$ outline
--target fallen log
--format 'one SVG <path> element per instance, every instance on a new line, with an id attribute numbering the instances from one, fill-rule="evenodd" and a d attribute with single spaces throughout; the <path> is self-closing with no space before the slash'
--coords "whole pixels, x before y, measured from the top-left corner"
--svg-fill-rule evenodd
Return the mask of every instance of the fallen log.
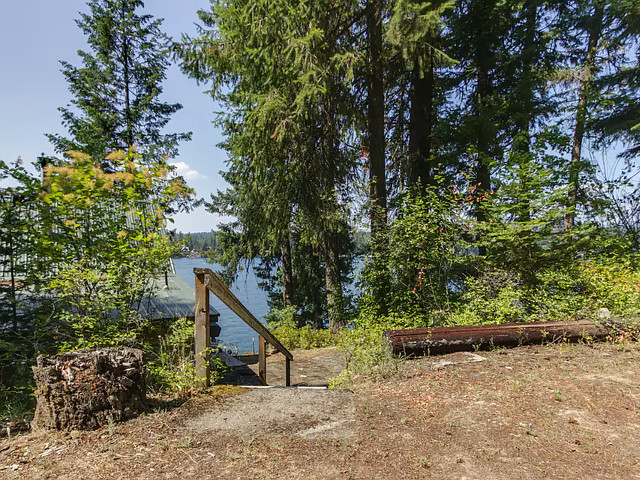
<path id="1" fill-rule="evenodd" d="M 393 353 L 414 356 L 441 354 L 468 350 L 485 349 L 493 347 L 511 347 L 523 345 L 556 342 L 560 340 L 572 342 L 589 339 L 596 340 L 606 339 L 613 331 L 625 331 L 627 323 L 612 319 L 599 322 L 584 320 L 557 322 L 514 323 L 494 325 L 441 327 L 398 330 L 390 330 L 385 333 L 390 343 Z"/>

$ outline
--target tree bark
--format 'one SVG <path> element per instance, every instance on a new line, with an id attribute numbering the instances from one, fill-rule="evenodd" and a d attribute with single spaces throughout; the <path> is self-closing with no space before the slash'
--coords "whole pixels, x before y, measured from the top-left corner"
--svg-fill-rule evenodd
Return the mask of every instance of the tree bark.
<path id="1" fill-rule="evenodd" d="M 291 252 L 291 242 L 289 232 L 283 238 L 280 245 L 282 261 L 283 304 L 285 308 L 293 305 L 293 278 Z"/>
<path id="2" fill-rule="evenodd" d="M 591 81 L 596 69 L 595 61 L 603 26 L 604 8 L 602 4 L 596 3 L 595 10 L 589 28 L 589 38 L 584 65 L 582 69 L 578 94 L 578 102 L 576 110 L 576 114 L 571 161 L 569 169 L 569 189 L 567 195 L 567 202 L 568 212 L 565 218 L 564 226 L 566 231 L 573 229 L 575 222 L 575 210 L 577 206 L 581 168 L 581 154 L 587 116 L 587 97 L 591 88 Z"/>
<path id="3" fill-rule="evenodd" d="M 491 121 L 489 111 L 489 98 L 492 92 L 493 88 L 490 76 L 491 46 L 491 41 L 489 37 L 492 5 L 479 5 L 475 15 L 478 20 L 474 52 L 474 61 L 476 69 L 476 95 L 475 99 L 476 129 L 476 145 L 478 157 L 476 167 L 476 192 L 480 194 L 491 190 L 491 175 L 489 163 L 491 156 L 490 150 L 491 134 L 490 127 Z M 475 215 L 476 219 L 481 222 L 486 220 L 486 216 L 480 204 L 476 202 Z"/>
<path id="4" fill-rule="evenodd" d="M 123 70 L 124 80 L 125 102 L 125 109 L 126 129 L 127 127 L 126 136 L 127 148 L 133 147 L 134 140 L 132 120 L 130 94 L 130 74 L 129 70 L 130 66 L 129 64 L 130 60 L 128 31 L 127 33 L 126 28 L 123 32 Z M 126 13 L 125 6 L 123 3 L 122 10 L 122 17 L 123 25 L 126 25 Z"/>
<path id="5" fill-rule="evenodd" d="M 434 124 L 434 69 L 433 60 L 431 57 L 425 72 L 421 72 L 416 61 L 412 74 L 411 98 L 409 128 L 409 149 L 410 166 L 409 185 L 414 186 L 420 182 L 424 187 L 430 183 L 432 170 L 430 159 L 432 146 L 432 135 Z"/>
<path id="6" fill-rule="evenodd" d="M 342 314 L 343 304 L 343 296 L 340 271 L 339 258 L 339 248 L 335 233 L 329 233 L 325 242 L 324 256 L 325 270 L 325 279 L 327 298 L 327 310 L 330 329 L 335 332 L 344 326 L 344 319 Z"/>
<path id="7" fill-rule="evenodd" d="M 520 165 L 519 178 L 523 191 L 526 195 L 526 186 L 529 180 L 526 165 L 530 159 L 531 141 L 531 128 L 535 115 L 534 108 L 534 77 L 533 64 L 535 60 L 535 40 L 537 25 L 537 1 L 533 0 L 525 3 L 524 7 L 525 23 L 525 34 L 522 54 L 521 77 L 516 99 L 517 111 L 515 112 L 517 133 L 513 146 L 514 150 L 519 154 L 517 160 Z M 531 210 L 529 200 L 525 198 L 520 201 L 518 220 L 523 223 L 531 220 Z"/>
<path id="8" fill-rule="evenodd" d="M 377 233 L 386 225 L 387 203 L 385 162 L 385 117 L 382 48 L 382 0 L 369 0 L 366 7 L 369 59 L 368 102 L 367 118 L 368 122 L 369 160 L 371 215 L 371 229 L 373 234 Z"/>

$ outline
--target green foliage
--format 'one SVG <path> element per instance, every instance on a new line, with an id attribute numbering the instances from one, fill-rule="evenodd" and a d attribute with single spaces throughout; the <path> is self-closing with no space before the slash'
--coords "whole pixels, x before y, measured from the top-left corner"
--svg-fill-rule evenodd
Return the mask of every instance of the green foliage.
<path id="1" fill-rule="evenodd" d="M 145 4 L 140 0 L 89 0 L 87 13 L 82 13 L 76 23 L 86 36 L 90 51 L 78 51 L 83 66 L 77 67 L 67 62 L 62 62 L 62 70 L 73 98 L 69 106 L 61 109 L 63 123 L 69 131 L 70 138 L 58 135 L 47 135 L 59 154 L 72 150 L 81 151 L 94 157 L 110 168 L 106 155 L 115 150 L 125 150 L 137 145 L 149 161 L 152 157 L 156 160 L 177 154 L 177 142 L 191 138 L 189 134 L 165 134 L 163 130 L 172 114 L 182 108 L 180 104 L 170 104 L 161 101 L 162 85 L 168 65 L 168 49 L 169 39 L 161 31 L 162 20 L 154 20 L 151 15 L 137 13 Z"/>
<path id="2" fill-rule="evenodd" d="M 320 328 L 314 328 L 308 324 L 300 327 L 297 319 L 298 313 L 295 307 L 290 306 L 280 310 L 276 309 L 272 309 L 266 317 L 270 328 L 272 332 L 283 344 L 288 349 L 308 349 L 328 347 L 337 345 L 340 340 L 342 333 L 335 333 L 328 329 Z"/>
<path id="3" fill-rule="evenodd" d="M 8 380 L 3 374 L 3 383 L 0 392 L 0 422 L 28 424 L 35 405 L 34 394 L 34 384 L 30 367 L 25 365 L 19 365 L 16 370 L 12 372 L 11 376 Z"/>
<path id="4" fill-rule="evenodd" d="M 179 198 L 188 198 L 191 192 L 180 179 L 170 179 L 168 169 L 162 165 L 140 166 L 141 156 L 131 152 L 111 154 L 107 158 L 116 169 L 116 173 L 105 173 L 98 162 L 87 155 L 70 152 L 70 162 L 62 166 L 47 165 L 44 172 L 43 190 L 40 195 L 43 234 L 39 239 L 36 269 L 39 273 L 39 286 L 52 301 L 54 319 L 71 330 L 69 339 L 64 342 L 64 349 L 123 343 L 135 337 L 141 323 L 139 307 L 153 292 L 155 276 L 166 269 L 172 253 L 168 238 L 163 231 L 165 224 L 164 210 Z"/>
<path id="5" fill-rule="evenodd" d="M 338 348 L 343 351 L 346 357 L 346 368 L 336 377 L 330 380 L 330 388 L 339 388 L 348 387 L 351 382 L 359 376 L 369 376 L 375 378 L 383 378 L 391 375 L 397 371 L 401 359 L 392 354 L 388 340 L 384 335 L 385 328 L 382 323 L 366 328 L 358 328 L 354 330 L 345 330 L 342 336 Z"/>
<path id="6" fill-rule="evenodd" d="M 465 246 L 464 234 L 470 230 L 470 221 L 465 221 L 462 214 L 468 203 L 467 195 L 461 194 L 451 185 L 441 187 L 449 190 L 448 196 L 444 198 L 440 186 L 419 187 L 405 196 L 397 217 L 390 225 L 386 233 L 387 247 L 383 250 L 374 251 L 361 276 L 364 289 L 361 305 L 366 317 L 378 315 L 393 318 L 412 318 L 411 323 L 415 325 L 425 325 L 432 321 L 431 317 L 438 316 L 440 311 L 447 309 L 455 295 L 452 286 L 465 259 L 462 254 Z M 385 298 L 380 298 L 378 284 L 386 284 Z"/>
<path id="7" fill-rule="evenodd" d="M 505 272 L 487 272 L 477 278 L 469 277 L 466 282 L 464 292 L 461 296 L 456 309 L 447 320 L 454 325 L 473 325 L 491 323 L 504 323 L 522 321 L 526 318 L 522 297 L 523 293 L 518 287 L 516 279 Z"/>
<path id="8" fill-rule="evenodd" d="M 30 366 L 38 354 L 52 354 L 77 348 L 118 345 L 139 346 L 146 323 L 139 308 L 153 292 L 155 277 L 167 268 L 172 250 L 163 231 L 166 220 L 165 212 L 178 201 L 189 201 L 191 193 L 182 180 L 174 178 L 162 163 L 144 162 L 141 155 L 130 151 L 113 153 L 106 157 L 115 171 L 105 173 L 100 161 L 76 152 L 69 152 L 69 160 L 63 165 L 45 165 L 42 179 L 29 175 L 19 163 L 13 166 L 0 165 L 2 177 L 11 177 L 17 185 L 7 190 L 2 205 L 2 245 L 18 242 L 19 248 L 8 248 L 3 253 L 3 260 L 11 267 L 15 280 L 3 294 L 15 308 L 3 309 L 0 319 L 3 335 L 0 345 L 0 371 L 5 411 L 9 405 L 31 405 L 28 396 L 23 401 L 12 397 L 31 388 Z M 21 200 L 21 210 L 16 209 L 15 199 Z M 5 392 L 13 392 L 10 399 Z"/>
<path id="9" fill-rule="evenodd" d="M 169 393 L 181 396 L 189 395 L 193 390 L 197 382 L 193 350 L 194 337 L 193 332 L 193 322 L 181 317 L 171 323 L 159 333 L 155 329 L 151 329 L 156 338 L 149 338 L 145 345 L 146 386 L 152 393 Z M 214 384 L 225 374 L 227 367 L 215 356 L 212 360 L 211 380 Z"/>
<path id="10" fill-rule="evenodd" d="M 231 279 L 241 263 L 260 255 L 263 260 L 266 282 L 282 292 L 282 302 L 274 301 L 275 306 L 300 305 L 318 327 L 326 320 L 333 326 L 343 323 L 341 312 L 343 303 L 342 281 L 348 270 L 339 260 L 349 252 L 350 243 L 342 241 L 348 226 L 350 190 L 347 182 L 355 168 L 355 149 L 346 145 L 355 123 L 355 100 L 348 93 L 357 60 L 350 42 L 343 42 L 343 37 L 352 35 L 342 22 L 354 14 L 355 3 L 310 2 L 282 0 L 250 2 L 212 2 L 211 8 L 198 13 L 204 24 L 197 38 L 184 37 L 175 47 L 184 71 L 197 80 L 210 83 L 212 97 L 225 107 L 218 119 L 227 137 L 221 146 L 229 153 L 228 170 L 223 175 L 231 188 L 212 197 L 209 209 L 215 213 L 235 217 L 235 221 L 221 227 L 220 242 L 222 254 L 216 259 L 226 267 Z"/>

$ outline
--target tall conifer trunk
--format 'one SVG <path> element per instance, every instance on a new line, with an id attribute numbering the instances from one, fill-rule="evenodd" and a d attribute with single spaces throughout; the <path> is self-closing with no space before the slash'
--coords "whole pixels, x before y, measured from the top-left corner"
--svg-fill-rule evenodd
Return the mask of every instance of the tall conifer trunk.
<path id="1" fill-rule="evenodd" d="M 492 57 L 491 46 L 491 14 L 495 5 L 493 1 L 486 2 L 475 2 L 475 11 L 473 15 L 476 23 L 475 27 L 476 33 L 474 52 L 474 61 L 476 69 L 476 93 L 474 105 L 476 120 L 476 145 L 478 157 L 476 168 L 477 193 L 480 194 L 491 190 L 491 178 L 490 165 L 491 151 L 490 147 L 493 140 L 491 133 L 491 120 L 489 112 L 489 98 L 493 91 L 490 73 Z M 486 216 L 480 204 L 476 204 L 475 217 L 480 222 L 486 220 Z"/>
<path id="2" fill-rule="evenodd" d="M 577 205 L 581 167 L 581 154 L 587 116 L 587 98 L 591 88 L 591 82 L 596 70 L 596 56 L 603 26 L 604 8 L 600 2 L 596 2 L 594 13 L 590 20 L 588 44 L 584 63 L 581 74 L 578 96 L 571 160 L 569 171 L 569 188 L 567 196 L 567 206 L 570 210 L 565 217 L 564 227 L 567 231 L 573 229 L 575 222 L 575 209 Z"/>
<path id="3" fill-rule="evenodd" d="M 534 107 L 534 74 L 533 67 L 536 52 L 535 43 L 537 24 L 537 6 L 538 0 L 530 0 L 524 4 L 525 28 L 524 42 L 522 54 L 521 77 L 516 99 L 517 111 L 515 112 L 517 135 L 513 145 L 514 150 L 519 154 L 518 160 L 520 164 L 519 179 L 525 189 L 528 182 L 528 172 L 526 166 L 528 162 L 531 148 L 531 129 L 535 116 Z M 531 209 L 528 201 L 523 201 L 518 213 L 518 220 L 525 223 L 531 219 Z"/>
<path id="4" fill-rule="evenodd" d="M 282 260 L 282 266 L 283 304 L 285 308 L 293 305 L 293 273 L 292 268 L 291 245 L 290 235 L 288 231 L 287 234 L 283 236 L 280 247 Z"/>
<path id="5" fill-rule="evenodd" d="M 345 325 L 342 317 L 343 301 L 343 297 L 339 261 L 339 247 L 335 232 L 329 232 L 326 237 L 324 248 L 325 280 L 327 296 L 327 310 L 330 329 L 335 332 Z"/>
<path id="6" fill-rule="evenodd" d="M 386 269 L 386 254 L 388 242 L 385 235 L 387 220 L 386 162 L 385 155 L 385 114 L 384 73 L 382 56 L 383 50 L 383 39 L 382 20 L 383 0 L 367 0 L 366 11 L 368 51 L 367 106 L 367 119 L 369 159 L 369 183 L 370 221 L 372 238 L 371 251 L 382 269 Z M 372 295 L 378 299 L 379 314 L 384 315 L 387 310 L 386 300 L 387 288 L 384 281 L 377 283 L 373 288 Z"/>
<path id="7" fill-rule="evenodd" d="M 382 54 L 383 33 L 382 28 L 382 8 L 383 2 L 379 0 L 369 0 L 366 7 L 368 42 L 369 68 L 367 109 L 368 128 L 370 189 L 371 213 L 371 229 L 373 234 L 378 233 L 386 223 L 387 201 L 385 163 L 385 121 L 384 88 Z"/>
<path id="8" fill-rule="evenodd" d="M 424 187 L 431 182 L 432 166 L 430 162 L 432 143 L 432 135 L 434 124 L 434 96 L 435 80 L 433 59 L 430 58 L 424 72 L 420 71 L 416 60 L 412 75 L 411 98 L 409 128 L 409 144 L 408 148 L 410 160 L 410 166 L 409 185 L 415 185 L 420 181 Z"/>
<path id="9" fill-rule="evenodd" d="M 487 123 L 489 119 L 487 114 L 488 98 L 491 92 L 491 82 L 489 76 L 489 70 L 482 60 L 478 66 L 477 81 L 477 97 L 476 101 L 477 115 L 477 144 L 478 159 L 476 167 L 476 180 L 478 193 L 491 191 L 491 175 L 489 163 L 490 159 L 490 141 Z M 483 208 L 479 207 L 475 211 L 476 218 L 479 222 L 487 220 Z"/>
<path id="10" fill-rule="evenodd" d="M 126 17 L 127 13 L 125 9 L 127 7 L 123 2 L 122 7 L 123 41 L 122 50 L 124 94 L 125 92 L 125 106 L 126 136 L 127 148 L 133 147 L 134 142 L 133 127 L 130 94 L 130 68 L 129 35 L 126 29 Z"/>

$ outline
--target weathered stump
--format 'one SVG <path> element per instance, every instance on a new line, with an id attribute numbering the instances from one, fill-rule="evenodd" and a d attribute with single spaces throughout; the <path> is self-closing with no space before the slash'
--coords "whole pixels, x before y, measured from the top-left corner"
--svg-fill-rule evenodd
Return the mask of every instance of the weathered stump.
<path id="1" fill-rule="evenodd" d="M 142 358 L 142 351 L 130 348 L 101 348 L 71 352 L 55 356 L 39 356 L 33 370 L 37 388 L 36 395 L 37 404 L 32 427 L 37 428 L 42 427 L 63 430 L 93 430 L 105 424 L 123 421 L 133 417 L 144 409 L 145 391 Z"/>

